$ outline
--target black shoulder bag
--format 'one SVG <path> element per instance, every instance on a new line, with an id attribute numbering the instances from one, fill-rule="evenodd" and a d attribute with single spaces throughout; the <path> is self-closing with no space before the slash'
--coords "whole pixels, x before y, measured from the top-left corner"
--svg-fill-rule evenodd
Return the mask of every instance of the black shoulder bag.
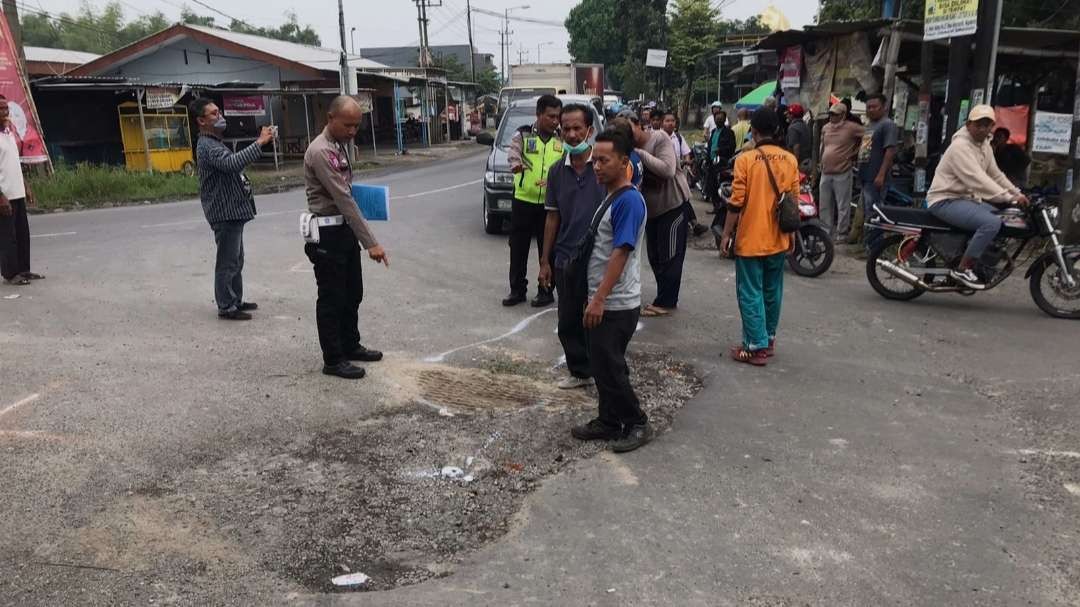
<path id="1" fill-rule="evenodd" d="M 594 247 L 599 224 L 615 199 L 627 190 L 633 189 L 632 186 L 627 186 L 608 195 L 601 204 L 594 216 L 589 229 L 578 244 L 573 254 L 569 257 L 564 271 L 569 293 L 576 301 L 584 301 L 588 295 L 588 266 Z"/>
<path id="2" fill-rule="evenodd" d="M 781 192 L 778 186 L 773 173 L 766 157 L 759 149 L 759 156 L 765 165 L 771 185 L 776 195 L 776 214 L 780 231 L 784 233 L 791 233 L 795 232 L 799 229 L 801 221 L 797 203 L 793 196 L 788 192 Z"/>

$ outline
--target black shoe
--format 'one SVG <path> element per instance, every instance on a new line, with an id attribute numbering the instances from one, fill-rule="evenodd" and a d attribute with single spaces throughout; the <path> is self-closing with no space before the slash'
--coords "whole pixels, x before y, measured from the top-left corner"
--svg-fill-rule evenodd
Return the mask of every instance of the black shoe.
<path id="1" fill-rule="evenodd" d="M 218 313 L 219 318 L 229 320 L 250 320 L 253 318 L 251 314 L 238 309 Z"/>
<path id="2" fill-rule="evenodd" d="M 576 439 L 585 441 L 596 440 L 613 440 L 620 437 L 620 432 L 597 419 L 594 419 L 583 425 L 576 426 L 571 429 L 571 435 Z"/>
<path id="3" fill-rule="evenodd" d="M 347 361 L 343 361 L 333 366 L 328 365 L 324 365 L 322 372 L 327 375 L 335 376 L 347 379 L 360 379 L 365 377 L 366 373 L 364 368 L 356 366 Z"/>
<path id="4" fill-rule="evenodd" d="M 706 226 L 699 223 L 695 223 L 692 228 L 693 235 L 696 237 L 700 237 L 709 231 L 709 227 Z"/>
<path id="5" fill-rule="evenodd" d="M 648 423 L 630 427 L 624 435 L 620 438 L 612 441 L 611 446 L 613 452 L 620 453 L 632 451 L 648 443 L 653 437 L 653 430 Z"/>
<path id="6" fill-rule="evenodd" d="M 245 311 L 253 311 L 258 309 L 258 304 L 251 302 L 241 302 L 237 307 L 238 310 Z"/>
<path id="7" fill-rule="evenodd" d="M 375 350 L 368 349 L 361 345 L 360 345 L 345 357 L 350 361 L 375 362 L 382 360 L 383 356 L 382 352 Z"/>
<path id="8" fill-rule="evenodd" d="M 550 306 L 555 301 L 552 292 L 546 289 L 540 289 L 536 296 L 530 303 L 531 306 L 537 308 Z"/>
<path id="9" fill-rule="evenodd" d="M 505 298 L 501 302 L 503 306 L 508 307 L 514 306 L 523 303 L 528 299 L 525 293 L 517 292 L 511 292 L 509 296 Z"/>

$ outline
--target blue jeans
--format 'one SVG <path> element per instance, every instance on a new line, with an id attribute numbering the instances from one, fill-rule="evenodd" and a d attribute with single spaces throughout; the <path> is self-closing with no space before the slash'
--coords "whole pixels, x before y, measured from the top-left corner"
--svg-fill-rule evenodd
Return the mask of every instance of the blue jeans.
<path id="1" fill-rule="evenodd" d="M 882 189 L 876 188 L 873 181 L 861 183 L 861 192 L 864 217 L 864 222 L 868 223 L 875 214 L 873 210 L 874 205 L 882 206 L 884 202 L 884 196 L 889 186 L 887 182 Z M 881 230 L 864 227 L 864 243 L 868 252 L 882 239 Z"/>
<path id="2" fill-rule="evenodd" d="M 930 206 L 929 210 L 933 216 L 942 221 L 963 230 L 973 233 L 965 251 L 964 256 L 977 261 L 986 249 L 993 241 L 1002 227 L 1002 218 L 994 213 L 995 208 L 990 204 L 964 199 L 950 199 L 937 202 Z"/>
<path id="3" fill-rule="evenodd" d="M 220 313 L 235 311 L 242 301 L 243 288 L 242 283 L 242 271 L 244 263 L 243 237 L 244 221 L 224 221 L 211 224 L 217 246 L 215 269 L 215 299 Z"/>
<path id="4" fill-rule="evenodd" d="M 775 338 L 780 316 L 783 291 L 784 266 L 787 253 L 778 253 L 773 255 L 758 257 L 739 257 L 735 258 L 737 296 L 743 328 L 743 346 L 749 350 L 759 350 L 767 347 L 770 340 Z"/>

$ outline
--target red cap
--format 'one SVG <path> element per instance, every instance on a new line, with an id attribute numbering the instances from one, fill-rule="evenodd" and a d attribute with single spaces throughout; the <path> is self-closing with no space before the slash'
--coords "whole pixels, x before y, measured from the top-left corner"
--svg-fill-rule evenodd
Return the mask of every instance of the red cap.
<path id="1" fill-rule="evenodd" d="M 789 113 L 792 117 L 796 118 L 800 118 L 804 115 L 805 111 L 802 105 L 797 103 L 794 103 L 789 106 Z"/>

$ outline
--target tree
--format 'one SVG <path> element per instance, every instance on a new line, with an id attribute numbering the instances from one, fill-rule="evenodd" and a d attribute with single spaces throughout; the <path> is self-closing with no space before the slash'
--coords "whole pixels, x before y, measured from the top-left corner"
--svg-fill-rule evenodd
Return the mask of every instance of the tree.
<path id="1" fill-rule="evenodd" d="M 626 37 L 619 29 L 617 22 L 617 8 L 618 0 L 584 0 L 571 10 L 565 22 L 569 37 L 568 51 L 575 62 L 601 63 L 607 66 L 614 66 L 622 63 L 625 58 L 626 48 Z M 618 87 L 620 82 L 614 82 Z"/>
<path id="2" fill-rule="evenodd" d="M 621 65 L 617 65 L 613 70 L 622 83 L 622 89 L 626 98 L 636 97 L 643 93 L 654 97 L 664 87 L 660 79 L 665 72 L 643 67 L 648 49 L 666 49 L 667 29 L 666 0 L 616 0 L 616 9 L 612 18 L 616 19 L 618 35 L 627 41 Z M 650 85 L 648 76 L 654 76 L 656 80 L 655 85 Z"/>
<path id="3" fill-rule="evenodd" d="M 472 82 L 471 68 L 461 63 L 455 55 L 435 55 L 433 59 L 433 66 L 446 70 L 448 79 L 453 81 Z M 478 95 L 496 93 L 502 88 L 498 75 L 492 67 L 485 67 L 477 71 L 476 83 L 478 87 Z"/>
<path id="4" fill-rule="evenodd" d="M 310 25 L 300 26 L 297 16 L 293 11 L 285 12 L 286 22 L 277 28 L 257 27 L 252 26 L 243 21 L 233 20 L 230 25 L 229 29 L 236 32 L 251 34 L 308 45 L 321 46 L 321 40 L 315 31 Z"/>
<path id="5" fill-rule="evenodd" d="M 670 32 L 668 40 L 669 61 L 672 69 L 680 73 L 685 81 L 679 112 L 680 120 L 685 123 L 697 68 L 706 55 L 717 48 L 719 28 L 717 22 L 718 13 L 711 5 L 709 0 L 676 0 L 670 21 Z"/>
<path id="6" fill-rule="evenodd" d="M 181 23 L 209 27 L 215 27 L 215 21 L 214 17 L 206 16 L 202 16 L 195 13 L 186 5 L 181 9 Z"/>

